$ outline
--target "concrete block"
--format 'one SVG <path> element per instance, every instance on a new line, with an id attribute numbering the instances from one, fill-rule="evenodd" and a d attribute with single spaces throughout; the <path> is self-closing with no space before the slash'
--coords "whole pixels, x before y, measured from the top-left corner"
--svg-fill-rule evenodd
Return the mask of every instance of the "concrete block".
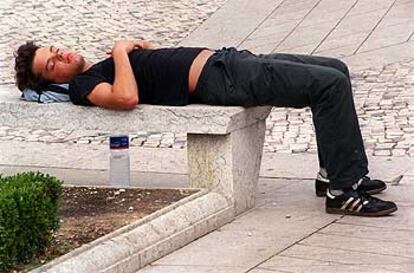
<path id="1" fill-rule="evenodd" d="M 263 268 L 257 267 L 259 268 L 255 268 L 252 270 L 248 272 L 255 273 L 268 273 L 269 271 L 268 269 L 264 268 Z M 270 272 L 274 273 L 272 272 L 279 273 L 285 273 L 282 271 L 273 270 Z"/>
<path id="2" fill-rule="evenodd" d="M 298 266 L 286 264 L 282 266 L 275 267 L 271 267 L 261 266 L 249 272 L 254 273 L 259 273 L 278 272 L 295 272 L 318 273 L 348 273 L 352 272 L 365 273 L 392 273 L 411 272 L 410 270 L 406 271 L 400 271 L 406 269 L 408 265 L 397 266 L 393 265 L 389 266 L 379 265 L 371 265 L 367 266 L 363 265 L 346 265 L 338 263 L 330 262 L 320 262 L 320 264 L 309 266 Z M 297 258 L 292 259 L 297 261 Z"/>
<path id="3" fill-rule="evenodd" d="M 350 66 L 351 70 L 355 72 L 363 70 L 371 67 L 393 63 L 405 60 L 406 59 L 412 58 L 412 52 L 414 52 L 414 40 L 401 44 L 393 45 L 386 47 L 378 49 L 374 49 L 369 51 L 363 52 L 359 52 L 352 56 L 346 57 L 342 59 L 345 62 Z"/>
<path id="4" fill-rule="evenodd" d="M 359 43 L 363 41 L 367 33 L 358 33 L 344 36 L 336 38 L 332 38 L 330 37 L 326 40 L 316 49 L 315 54 L 339 58 L 352 55 L 356 50 Z"/>
<path id="5" fill-rule="evenodd" d="M 377 240 L 381 237 L 381 241 L 385 241 L 403 244 L 408 245 L 414 245 L 414 239 L 411 235 L 413 231 L 404 228 L 403 226 L 390 229 L 381 227 L 367 226 L 357 225 L 339 224 L 335 223 L 328 226 L 321 231 L 321 233 L 325 234 L 342 236 L 348 238 L 351 233 L 352 237 L 365 239 L 368 240 Z"/>
<path id="6" fill-rule="evenodd" d="M 407 265 L 412 263 L 412 259 L 408 257 L 394 256 L 365 252 L 345 250 L 340 248 L 325 246 L 326 247 L 314 246 L 310 246 L 298 244 L 288 249 L 283 252 L 282 256 L 286 256 L 295 258 L 304 259 L 316 260 L 328 262 L 352 265 L 358 266 L 365 265 L 376 266 L 379 262 L 383 265 L 405 264 Z M 376 271 L 368 271 L 371 272 L 378 272 Z"/>
<path id="7" fill-rule="evenodd" d="M 299 1 L 286 1 L 282 3 L 272 15 L 272 19 L 274 17 L 279 18 L 280 15 L 296 11 L 300 11 L 304 12 L 304 15 L 310 11 L 318 2 L 318 0 L 303 0 Z"/>
<path id="8" fill-rule="evenodd" d="M 387 47 L 393 45 L 405 43 L 410 37 L 414 30 L 414 20 L 412 21 L 403 23 L 404 27 L 401 25 L 380 26 L 376 29 L 374 31 L 370 36 L 359 49 L 358 52 L 362 52 L 373 51 L 371 50 Z M 414 10 L 411 12 L 414 13 Z"/>
<path id="9" fill-rule="evenodd" d="M 395 242 L 392 240 L 388 241 L 384 240 L 380 237 L 376 239 L 369 239 L 361 237 L 353 236 L 342 236 L 327 234 L 321 234 L 317 233 L 308 238 L 301 242 L 302 245 L 311 246 L 331 248 L 333 246 L 340 246 L 340 250 L 348 250 L 351 252 L 358 252 L 382 255 L 388 256 L 392 256 L 408 258 L 414 258 L 414 248 L 410 247 L 410 244 L 402 242 Z M 328 246 L 326 242 L 330 242 Z"/>
<path id="10" fill-rule="evenodd" d="M 414 3 L 411 1 L 397 1 L 391 8 L 388 13 L 384 18 L 381 23 L 381 26 L 390 26 L 400 24 L 409 24 L 414 21 L 412 15 L 414 11 Z"/>
<path id="11" fill-rule="evenodd" d="M 255 273 L 276 272 L 298 272 L 321 273 L 319 272 L 329 273 L 333 272 L 338 273 L 348 273 L 353 272 L 370 273 L 374 273 L 378 272 L 385 273 L 391 272 L 395 273 L 400 271 L 394 266 L 374 265 L 365 266 L 367 265 L 350 265 L 341 263 L 337 263 L 332 261 L 323 261 L 315 259 L 303 259 L 295 257 L 291 257 L 283 256 L 283 252 L 281 255 L 277 255 L 259 266 L 255 270 L 251 271 Z"/>
<path id="12" fill-rule="evenodd" d="M 180 43 L 180 45 L 187 46 L 206 46 L 212 48 L 220 48 L 224 46 L 235 46 L 240 44 L 265 18 L 271 14 L 275 6 L 282 2 L 281 0 L 260 0 L 256 1 L 244 0 L 230 0 L 225 3 L 225 5 L 214 14 L 201 26 L 193 32 Z"/>
<path id="13" fill-rule="evenodd" d="M 193 266 L 181 265 L 173 266 L 167 265 L 169 266 L 157 265 L 149 265 L 136 273 L 186 273 L 190 272 L 195 273 L 238 273 L 243 271 L 243 267 L 235 267 L 237 266 L 232 267 L 206 266 Z"/>
<path id="14" fill-rule="evenodd" d="M 362 15 L 372 12 L 373 12 L 374 8 L 375 6 L 375 10 L 383 10 L 383 14 L 384 14 L 386 10 L 390 8 L 390 6 L 394 4 L 394 0 L 366 0 L 362 1 L 358 1 L 353 9 L 349 12 L 349 16 Z"/>
<path id="15" fill-rule="evenodd" d="M 331 24 L 327 23 L 316 25 L 312 25 L 301 27 L 296 28 L 294 32 L 290 34 L 288 38 L 283 41 L 282 43 L 277 46 L 276 50 L 282 52 L 289 49 L 294 48 L 302 47 L 312 45 L 316 48 L 316 47 L 330 31 L 335 22 L 331 22 Z"/>

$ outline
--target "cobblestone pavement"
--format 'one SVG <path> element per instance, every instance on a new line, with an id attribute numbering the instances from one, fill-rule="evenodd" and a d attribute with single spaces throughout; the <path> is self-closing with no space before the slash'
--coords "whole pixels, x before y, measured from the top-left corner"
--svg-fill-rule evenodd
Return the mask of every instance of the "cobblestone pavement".
<path id="1" fill-rule="evenodd" d="M 141 0 L 116 1 L 78 0 L 41 0 L 35 1 L 13 0 L 2 0 L 0 6 L 0 49 L 0 84 L 13 82 L 11 51 L 25 40 L 34 39 L 46 44 L 62 44 L 79 51 L 93 61 L 103 58 L 104 50 L 109 48 L 114 39 L 142 37 L 156 42 L 163 46 L 175 45 L 226 1 L 216 0 L 212 1 L 200 0 L 195 1 L 185 0 L 172 1 L 164 0 L 145 1 Z M 414 155 L 414 59 L 382 67 L 375 67 L 353 74 L 353 83 L 355 90 L 355 100 L 362 132 L 368 153 L 379 156 L 393 156 Z M 265 152 L 291 153 L 316 152 L 316 144 L 310 109 L 296 109 L 274 108 L 267 121 Z M 109 142 L 107 132 L 50 131 L 0 127 L 0 141 L 15 140 L 34 142 L 61 142 L 85 144 L 100 144 Z M 186 144 L 186 135 L 154 132 L 130 132 L 131 146 L 184 148 Z"/>

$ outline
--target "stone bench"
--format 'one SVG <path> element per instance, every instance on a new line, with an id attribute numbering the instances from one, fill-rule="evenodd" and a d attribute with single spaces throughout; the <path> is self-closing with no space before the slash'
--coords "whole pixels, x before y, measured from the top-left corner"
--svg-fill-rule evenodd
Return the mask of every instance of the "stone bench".
<path id="1" fill-rule="evenodd" d="M 271 107 L 255 107 L 251 108 L 233 107 L 222 107 L 202 105 L 190 105 L 183 107 L 140 105 L 134 110 L 128 112 L 107 110 L 94 107 L 83 107 L 65 103 L 43 104 L 23 102 L 18 100 L 15 96 L 6 98 L 2 96 L 0 100 L 0 126 L 74 130 L 80 129 L 89 130 L 99 130 L 112 133 L 129 132 L 135 129 L 139 131 L 182 132 L 187 133 L 187 147 L 190 187 L 203 188 L 222 194 L 234 207 L 236 215 L 254 206 L 265 133 L 265 119 L 270 112 Z"/>

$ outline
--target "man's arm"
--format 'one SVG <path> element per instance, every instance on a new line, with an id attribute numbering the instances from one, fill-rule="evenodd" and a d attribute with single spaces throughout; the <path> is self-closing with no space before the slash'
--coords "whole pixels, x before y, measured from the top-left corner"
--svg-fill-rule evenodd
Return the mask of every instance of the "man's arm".
<path id="1" fill-rule="evenodd" d="M 128 55 L 133 49 L 148 48 L 154 46 L 148 42 L 139 40 L 135 41 L 117 41 L 112 49 L 111 54 L 114 60 L 115 68 L 115 77 L 113 85 L 106 83 L 98 84 L 87 97 L 93 104 L 106 108 L 118 110 L 132 110 L 139 102 L 139 96 L 137 83 L 129 60 Z"/>

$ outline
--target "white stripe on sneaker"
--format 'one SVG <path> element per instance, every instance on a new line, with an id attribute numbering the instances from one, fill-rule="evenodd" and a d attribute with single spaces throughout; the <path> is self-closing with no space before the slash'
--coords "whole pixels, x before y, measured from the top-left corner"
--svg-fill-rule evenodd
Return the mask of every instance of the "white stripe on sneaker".
<path id="1" fill-rule="evenodd" d="M 342 205 L 341 209 L 343 210 L 347 208 L 347 207 L 354 199 L 355 198 L 351 197 Z"/>
<path id="2" fill-rule="evenodd" d="M 350 208 L 350 209 L 352 212 L 359 203 L 360 203 L 361 199 L 359 199 L 359 198 L 355 200 Z"/>

